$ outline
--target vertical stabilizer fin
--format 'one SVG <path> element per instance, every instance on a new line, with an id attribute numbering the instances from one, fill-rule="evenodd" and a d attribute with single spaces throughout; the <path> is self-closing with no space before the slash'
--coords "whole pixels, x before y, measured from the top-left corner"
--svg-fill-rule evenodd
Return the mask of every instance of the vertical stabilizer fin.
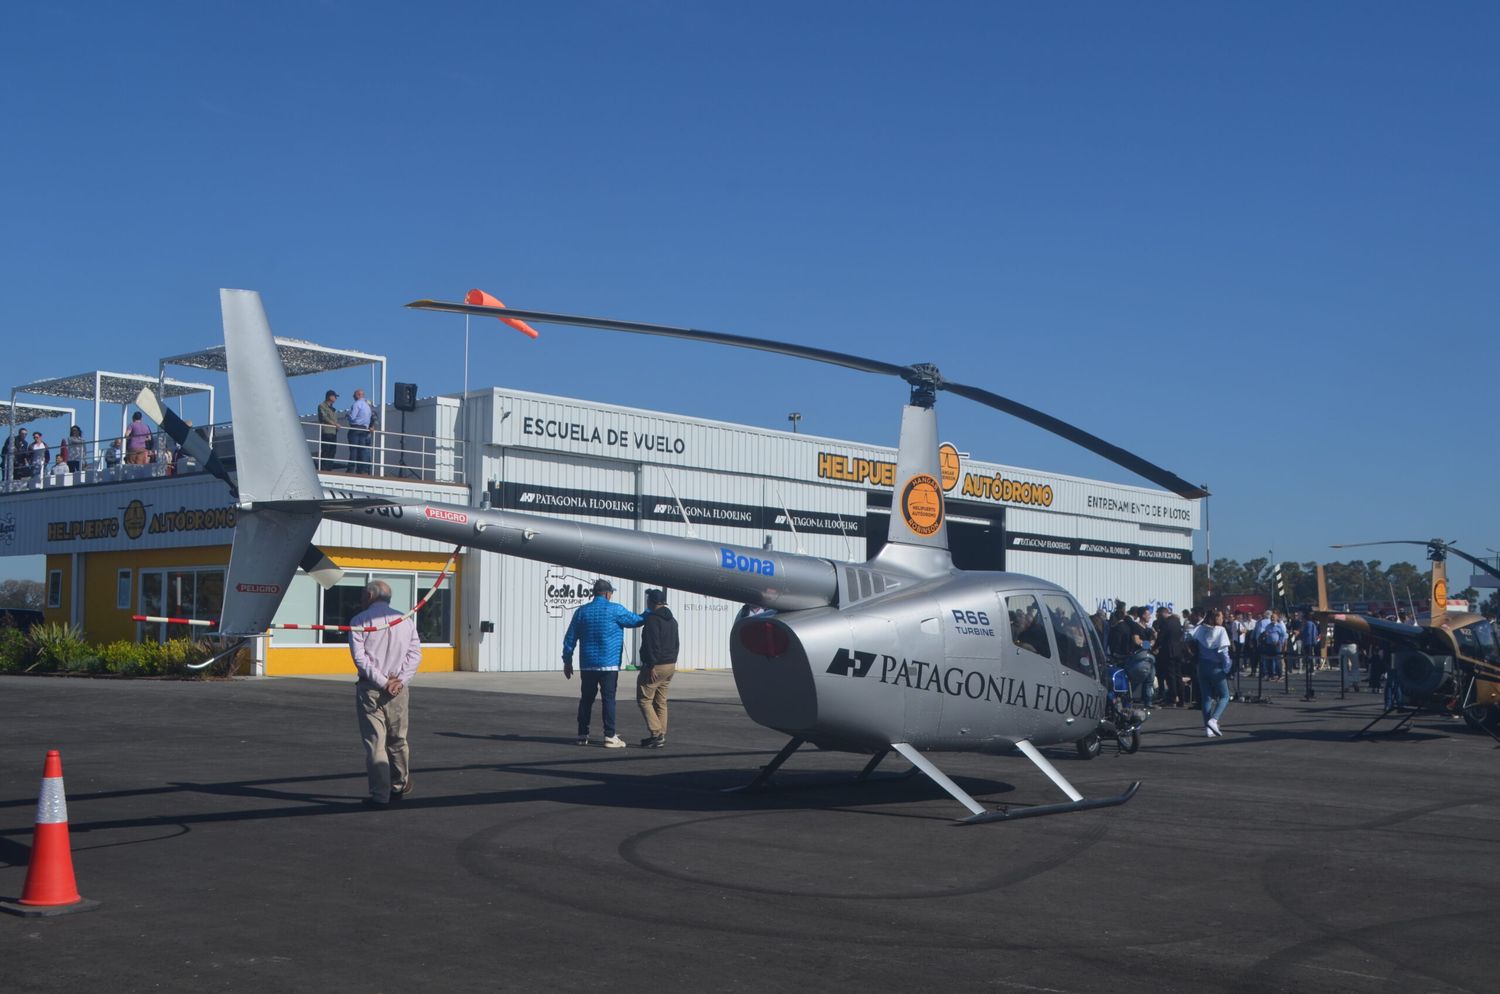
<path id="1" fill-rule="evenodd" d="M 239 429 L 235 434 L 236 477 L 241 501 L 260 501 L 321 498 L 324 492 L 316 473 L 283 366 L 259 295 L 256 291 L 220 289 L 229 384 L 234 420 Z M 304 550 L 299 545 L 294 565 Z"/>
<path id="2" fill-rule="evenodd" d="M 935 409 L 908 404 L 903 410 L 899 452 L 895 473 L 888 538 L 889 543 L 947 550 L 948 546 Z"/>
<path id="3" fill-rule="evenodd" d="M 1430 624 L 1439 625 L 1444 621 L 1447 613 L 1448 589 L 1446 575 L 1446 559 L 1441 550 L 1431 556 Z M 1414 616 L 1411 623 L 1417 623 Z"/>

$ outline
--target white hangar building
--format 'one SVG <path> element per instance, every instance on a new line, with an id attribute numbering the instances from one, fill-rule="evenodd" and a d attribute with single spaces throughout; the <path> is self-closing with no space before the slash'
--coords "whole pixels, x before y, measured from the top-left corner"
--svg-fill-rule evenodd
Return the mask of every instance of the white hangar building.
<path id="1" fill-rule="evenodd" d="M 594 523 L 859 562 L 885 544 L 896 449 L 501 389 L 470 394 L 464 419 L 478 451 L 470 456 L 476 501 L 528 513 L 570 516 Z M 1158 602 L 1185 605 L 1191 598 L 1193 532 L 1198 527 L 1199 504 L 1168 493 L 976 461 L 943 444 L 948 533 L 955 564 L 964 569 L 1006 570 L 1034 575 L 1064 586 L 1090 608 L 1118 597 L 1132 604 Z M 592 574 L 482 553 L 468 558 L 461 597 L 468 641 L 460 667 L 484 670 L 555 669 L 570 611 L 589 597 Z M 694 594 L 670 592 L 668 601 L 680 623 L 683 666 L 728 667 L 728 636 L 739 605 Z M 644 604 L 644 585 L 615 579 L 618 602 L 637 610 Z M 441 398 L 422 405 L 427 415 L 457 401 Z"/>
<path id="2" fill-rule="evenodd" d="M 408 413 L 384 407 L 372 473 L 349 475 L 343 440 L 331 458 L 317 448 L 316 418 L 307 417 L 310 451 L 328 460 L 319 472 L 326 485 L 568 517 L 600 524 L 860 562 L 885 541 L 896 452 L 892 448 L 496 388 L 417 401 Z M 91 641 L 150 640 L 189 634 L 185 625 L 133 622 L 132 615 L 217 618 L 235 516 L 225 487 L 190 464 L 114 465 L 103 458 L 112 438 L 76 446 L 82 466 L 74 473 L 5 480 L 0 487 L 0 555 L 45 555 L 48 620 L 76 622 Z M 943 446 L 949 542 L 959 568 L 1025 572 L 1064 586 L 1089 608 L 1118 597 L 1132 604 L 1188 602 L 1192 592 L 1191 549 L 1200 507 L 1171 493 L 985 463 Z M 512 671 L 556 669 L 571 610 L 590 596 L 593 574 L 485 553 L 464 552 L 450 580 L 439 582 L 451 548 L 354 524 L 323 522 L 314 540 L 347 572 L 341 584 L 326 591 L 299 574 L 289 588 L 276 621 L 302 625 L 348 623 L 371 576 L 390 581 L 398 610 L 439 588 L 418 617 L 426 669 Z M 740 606 L 674 590 L 668 600 L 681 626 L 683 666 L 728 667 L 729 630 Z M 261 673 L 353 673 L 342 634 L 304 629 L 274 632 L 258 656 Z M 646 586 L 614 578 L 619 603 L 639 609 Z M 232 455 L 233 425 L 205 427 L 222 457 Z M 626 650 L 634 660 L 637 633 L 629 633 Z M 307 347 L 282 341 L 284 356 Z M 385 359 L 351 354 L 350 362 Z"/>

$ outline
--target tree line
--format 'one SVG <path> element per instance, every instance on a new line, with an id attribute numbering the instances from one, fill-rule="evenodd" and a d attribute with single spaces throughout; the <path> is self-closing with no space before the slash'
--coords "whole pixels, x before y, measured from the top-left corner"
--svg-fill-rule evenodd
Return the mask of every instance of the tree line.
<path id="1" fill-rule="evenodd" d="M 1391 602 L 1393 593 L 1396 602 L 1405 604 L 1409 598 L 1420 603 L 1426 601 L 1430 590 L 1431 572 L 1407 562 L 1397 562 L 1386 565 L 1381 559 L 1323 563 L 1330 605 L 1370 601 Z M 1215 559 L 1211 571 L 1206 564 L 1194 564 L 1194 600 L 1209 596 L 1241 594 L 1272 594 L 1274 586 L 1273 563 L 1267 556 L 1243 562 L 1226 558 Z M 1301 563 L 1283 561 L 1281 568 L 1288 601 L 1293 604 L 1317 603 L 1316 560 Z M 1457 590 L 1455 584 L 1464 565 L 1450 562 L 1449 575 L 1450 597 L 1466 598 L 1474 605 L 1481 604 L 1478 591 L 1471 587 Z M 1496 591 L 1483 601 L 1480 610 L 1494 615 L 1500 605 L 1500 591 Z"/>
<path id="2" fill-rule="evenodd" d="M 20 579 L 7 579 L 0 583 L 0 608 L 41 610 L 44 602 L 44 585 L 39 581 Z"/>

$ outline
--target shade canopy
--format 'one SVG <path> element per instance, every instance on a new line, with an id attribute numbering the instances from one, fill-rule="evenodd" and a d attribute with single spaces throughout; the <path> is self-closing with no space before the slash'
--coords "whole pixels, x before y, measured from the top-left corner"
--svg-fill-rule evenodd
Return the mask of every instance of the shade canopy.
<path id="1" fill-rule="evenodd" d="M 277 337 L 274 340 L 288 378 L 359 366 L 372 365 L 386 366 L 386 357 L 348 349 L 341 349 L 291 338 Z M 161 359 L 161 366 L 174 365 L 226 372 L 227 368 L 225 346 L 220 344 L 192 352 Z"/>
<path id="2" fill-rule="evenodd" d="M 74 409 L 70 408 L 38 404 L 13 403 L 0 399 L 0 422 L 10 425 L 19 425 L 66 417 L 73 423 L 76 416 Z"/>
<path id="3" fill-rule="evenodd" d="M 206 384 L 185 382 L 168 378 L 162 381 L 153 375 L 94 371 L 30 383 L 14 388 L 14 393 L 121 404 L 132 404 L 143 387 L 150 387 L 165 399 L 197 393 L 213 393 L 213 386 Z"/>

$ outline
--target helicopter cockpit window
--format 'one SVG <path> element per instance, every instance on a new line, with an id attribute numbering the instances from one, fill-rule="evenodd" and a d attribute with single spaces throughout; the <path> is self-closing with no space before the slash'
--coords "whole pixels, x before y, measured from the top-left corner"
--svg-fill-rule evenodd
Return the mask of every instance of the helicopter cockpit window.
<path id="1" fill-rule="evenodd" d="M 1493 630 L 1487 621 L 1480 621 L 1452 631 L 1459 649 L 1462 654 L 1471 658 L 1492 660 L 1497 658 L 1497 648 Z"/>
<path id="2" fill-rule="evenodd" d="M 1006 602 L 1012 641 L 1018 648 L 1035 653 L 1049 659 L 1051 654 L 1046 632 L 1045 621 L 1035 597 L 1027 594 L 1007 596 Z"/>
<path id="3" fill-rule="evenodd" d="M 1487 621 L 1480 621 L 1470 627 L 1473 631 L 1485 658 L 1494 661 L 1500 661 L 1500 644 L 1497 639 L 1493 626 Z"/>
<path id="4" fill-rule="evenodd" d="M 1092 678 L 1096 676 L 1094 654 L 1087 630 L 1093 624 L 1071 599 L 1062 595 L 1048 594 L 1043 596 L 1043 602 L 1049 614 L 1058 645 L 1059 661 L 1065 666 Z"/>

